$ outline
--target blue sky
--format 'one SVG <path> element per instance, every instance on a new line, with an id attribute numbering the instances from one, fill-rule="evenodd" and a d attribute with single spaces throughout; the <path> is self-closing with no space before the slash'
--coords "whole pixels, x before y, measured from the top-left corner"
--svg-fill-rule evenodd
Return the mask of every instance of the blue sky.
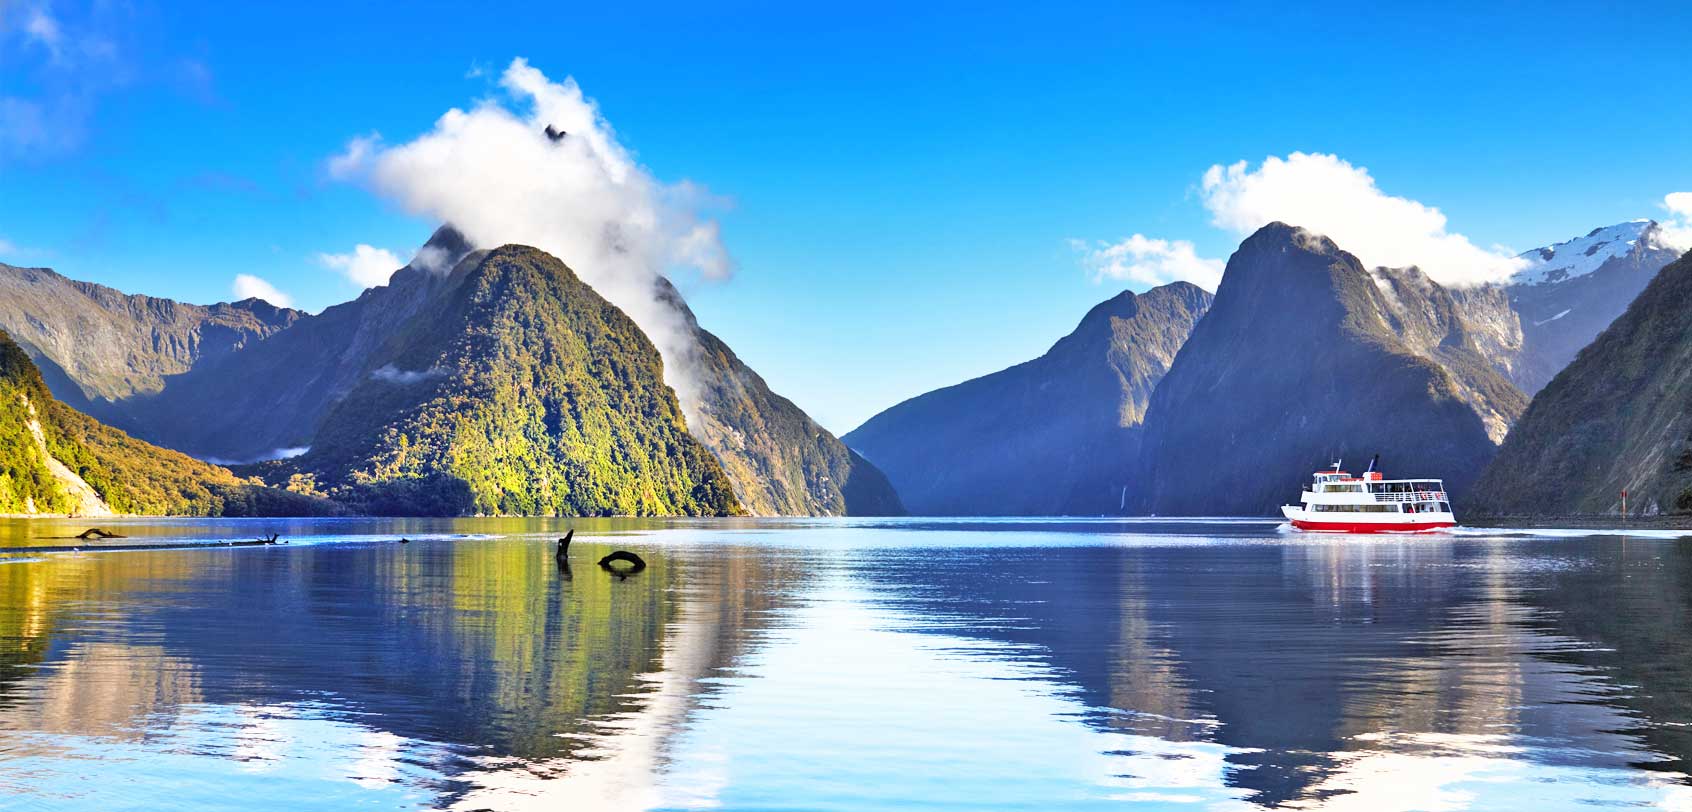
<path id="1" fill-rule="evenodd" d="M 567 4 L 380 7 L 0 2 L 0 262 L 42 266 L 125 290 L 201 302 L 229 299 L 236 274 L 258 275 L 311 311 L 353 297 L 360 288 L 317 258 L 368 243 L 407 258 L 435 226 L 365 183 L 332 177 L 327 162 L 369 132 L 401 144 L 428 132 L 445 110 L 503 96 L 498 76 L 518 56 L 557 82 L 572 76 L 653 178 L 701 185 L 721 200 L 709 208 L 736 270 L 725 282 L 680 275 L 697 314 L 773 385 L 838 433 L 904 398 L 1038 356 L 1097 302 L 1144 281 L 1105 277 L 1071 241 L 1188 240 L 1201 260 L 1225 260 L 1240 234 L 1221 226 L 1202 181 L 1210 166 L 1317 152 L 1365 168 L 1382 193 L 1438 208 L 1479 251 L 1524 250 L 1629 218 L 1665 218 L 1664 195 L 1692 189 L 1691 110 L 1683 102 L 1692 14 L 1685 4 L 1436 6 L 1361 12 L 1351 5 L 1228 4 L 1205 9 L 1109 4 L 992 7 L 978 4 L 716 7 L 691 4 L 583 8 Z"/>

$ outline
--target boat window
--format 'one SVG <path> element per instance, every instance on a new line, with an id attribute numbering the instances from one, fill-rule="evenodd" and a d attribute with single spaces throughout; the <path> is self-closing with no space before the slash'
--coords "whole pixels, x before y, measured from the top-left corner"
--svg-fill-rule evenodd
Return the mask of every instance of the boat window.
<path id="1" fill-rule="evenodd" d="M 1449 503 L 1445 502 L 1439 502 L 1438 504 L 1440 512 L 1450 512 L 1451 509 Z"/>

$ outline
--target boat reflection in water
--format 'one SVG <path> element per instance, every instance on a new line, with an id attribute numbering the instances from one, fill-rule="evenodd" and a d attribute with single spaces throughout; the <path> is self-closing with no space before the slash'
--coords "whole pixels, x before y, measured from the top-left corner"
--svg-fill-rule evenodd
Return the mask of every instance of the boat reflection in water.
<path id="1" fill-rule="evenodd" d="M 552 561 L 556 522 L 464 521 L 292 525 L 290 546 L 19 557 L 0 565 L 0 807 L 72 809 L 180 808 L 340 809 L 355 805 L 470 809 L 809 808 L 1113 809 L 1123 807 L 1438 809 L 1692 804 L 1683 761 L 1692 749 L 1692 655 L 1685 650 L 1692 557 L 1671 539 L 1490 533 L 1358 539 L 1279 534 L 1269 522 L 866 521 L 579 522 L 570 579 Z M 129 527 L 131 537 L 170 539 L 229 531 L 223 524 L 152 522 Z M 637 549 L 651 566 L 624 581 L 587 565 L 613 548 Z M 10 547 L 41 525 L 0 527 Z"/>

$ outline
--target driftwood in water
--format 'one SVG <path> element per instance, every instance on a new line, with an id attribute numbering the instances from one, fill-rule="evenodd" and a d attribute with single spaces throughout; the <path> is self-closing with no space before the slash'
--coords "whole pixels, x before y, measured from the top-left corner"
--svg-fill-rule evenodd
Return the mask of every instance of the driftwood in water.
<path id="1" fill-rule="evenodd" d="M 570 529 L 563 538 L 558 539 L 555 557 L 560 576 L 567 580 L 573 580 L 573 575 L 568 560 L 568 549 L 574 534 L 574 530 Z"/>
<path id="2" fill-rule="evenodd" d="M 602 558 L 598 563 L 600 567 L 622 578 L 643 571 L 647 566 L 643 559 L 634 553 L 619 550 L 611 553 Z M 612 566 L 616 562 L 622 562 L 631 565 L 626 569 Z"/>
<path id="3" fill-rule="evenodd" d="M 0 547 L 0 556 L 52 553 L 113 551 L 170 550 L 263 546 L 269 546 L 275 544 L 287 544 L 287 541 L 275 542 L 266 539 L 235 541 L 217 541 L 165 543 L 126 543 L 83 545 L 64 545 L 17 547 Z"/>
<path id="4" fill-rule="evenodd" d="M 267 538 L 263 537 L 254 540 L 251 544 L 262 545 L 274 544 L 278 543 L 279 534 L 273 533 Z M 241 544 L 233 542 L 230 544 Z"/>
<path id="5" fill-rule="evenodd" d="M 90 540 L 120 538 L 127 538 L 127 536 L 120 534 L 107 531 L 100 528 L 91 528 L 73 537 L 86 541 Z"/>

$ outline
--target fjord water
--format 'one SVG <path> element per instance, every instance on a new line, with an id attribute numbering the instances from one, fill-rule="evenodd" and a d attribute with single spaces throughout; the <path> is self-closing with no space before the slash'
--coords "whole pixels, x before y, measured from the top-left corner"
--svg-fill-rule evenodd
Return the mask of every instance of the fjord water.
<path id="1" fill-rule="evenodd" d="M 134 541 L 173 543 L 283 533 L 287 546 L 36 554 L 3 551 L 63 543 L 82 523 L 0 521 L 0 808 L 15 809 L 1033 809 L 1539 809 L 1692 805 L 1685 760 L 1692 751 L 1692 548 L 1671 533 L 1475 530 L 1401 539 L 1290 534 L 1267 522 L 875 520 L 580 521 L 568 572 L 553 562 L 562 522 L 501 520 L 133 521 L 116 525 Z M 651 567 L 623 580 L 593 566 L 610 549 L 637 550 Z"/>

